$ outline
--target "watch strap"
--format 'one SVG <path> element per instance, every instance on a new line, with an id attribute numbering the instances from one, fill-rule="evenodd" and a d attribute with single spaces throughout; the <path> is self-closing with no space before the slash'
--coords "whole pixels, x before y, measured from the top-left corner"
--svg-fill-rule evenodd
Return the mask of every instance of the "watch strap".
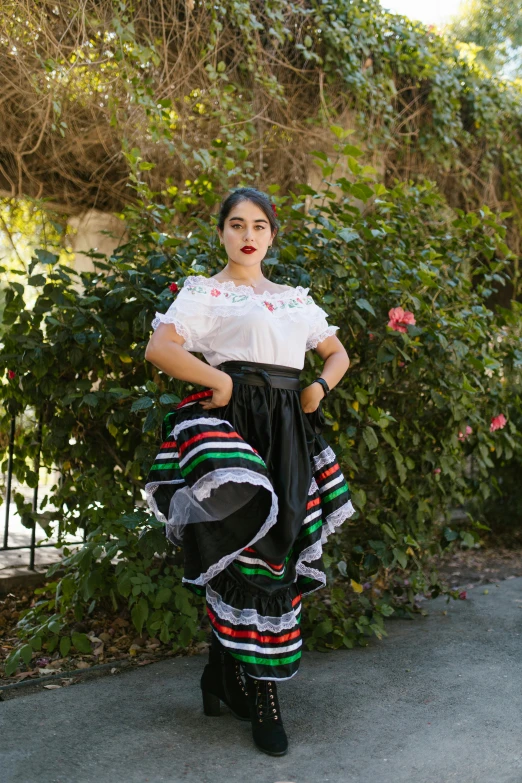
<path id="1" fill-rule="evenodd" d="M 325 396 L 326 397 L 330 391 L 330 389 L 325 379 L 323 378 L 317 378 L 312 382 L 316 382 L 320 384 L 323 388 Z"/>

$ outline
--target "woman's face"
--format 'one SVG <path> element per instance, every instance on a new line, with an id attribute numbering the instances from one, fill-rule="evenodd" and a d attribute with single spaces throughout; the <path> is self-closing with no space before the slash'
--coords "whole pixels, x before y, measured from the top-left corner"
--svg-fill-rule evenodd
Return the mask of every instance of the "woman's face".
<path id="1" fill-rule="evenodd" d="M 218 233 L 227 253 L 229 260 L 246 267 L 253 267 L 260 264 L 266 254 L 267 250 L 275 235 L 271 231 L 270 222 L 262 209 L 250 201 L 244 200 L 234 206 L 225 220 L 223 231 L 218 228 Z"/>

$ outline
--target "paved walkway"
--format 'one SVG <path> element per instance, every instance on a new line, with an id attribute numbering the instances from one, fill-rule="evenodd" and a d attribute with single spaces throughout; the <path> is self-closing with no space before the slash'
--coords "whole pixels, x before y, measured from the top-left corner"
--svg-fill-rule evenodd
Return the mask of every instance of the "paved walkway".
<path id="1" fill-rule="evenodd" d="M 65 688 L 21 696 L 0 704 L 0 779 L 6 783 L 294 783 L 522 783 L 522 577 L 494 584 L 468 591 L 469 600 L 447 603 L 442 598 L 424 604 L 431 616 L 412 620 L 388 620 L 388 639 L 371 641 L 369 647 L 327 654 L 305 653 L 299 676 L 280 686 L 283 715 L 290 743 L 289 754 L 278 760 L 258 752 L 251 742 L 249 724 L 239 722 L 228 713 L 217 719 L 203 717 L 198 689 L 203 657 L 179 658 Z"/>

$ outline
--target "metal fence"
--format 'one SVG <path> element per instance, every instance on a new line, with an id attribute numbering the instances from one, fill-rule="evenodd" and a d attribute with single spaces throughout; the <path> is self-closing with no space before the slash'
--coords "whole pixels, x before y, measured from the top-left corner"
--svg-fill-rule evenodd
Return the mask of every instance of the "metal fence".
<path id="1" fill-rule="evenodd" d="M 0 552 L 5 551 L 28 550 L 28 566 L 30 570 L 35 570 L 35 554 L 37 548 L 48 547 L 55 547 L 62 542 L 62 532 L 59 524 L 57 532 L 57 542 L 36 544 L 36 523 L 31 524 L 31 537 L 29 545 L 13 546 L 9 544 L 10 524 L 10 512 L 13 478 L 13 464 L 15 437 L 16 417 L 12 416 L 10 427 L 6 489 L 4 525 L 2 541 Z M 37 427 L 37 451 L 34 462 L 34 472 L 39 476 L 41 456 L 42 438 L 42 414 L 40 414 Z M 39 482 L 32 492 L 32 510 L 35 514 L 38 510 Z M 81 544 L 83 541 L 67 541 L 67 545 Z"/>

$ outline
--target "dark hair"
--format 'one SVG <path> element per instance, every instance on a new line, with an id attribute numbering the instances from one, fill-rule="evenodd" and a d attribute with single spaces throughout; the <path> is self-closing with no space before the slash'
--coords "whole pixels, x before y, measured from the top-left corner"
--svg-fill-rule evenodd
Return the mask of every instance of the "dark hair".
<path id="1" fill-rule="evenodd" d="M 264 193 L 255 188 L 243 187 L 233 191 L 225 198 L 220 207 L 217 224 L 219 229 L 223 230 L 225 221 L 232 210 L 240 201 L 250 201 L 260 208 L 264 213 L 269 221 L 272 233 L 278 230 L 279 226 L 270 198 Z"/>

